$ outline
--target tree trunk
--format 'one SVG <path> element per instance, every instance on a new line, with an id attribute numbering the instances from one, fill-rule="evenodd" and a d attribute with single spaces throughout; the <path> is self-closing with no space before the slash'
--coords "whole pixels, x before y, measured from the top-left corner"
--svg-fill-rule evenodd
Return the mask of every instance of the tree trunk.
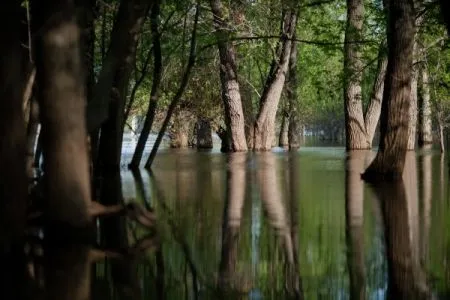
<path id="1" fill-rule="evenodd" d="M 0 171 L 0 256 L 8 253 L 14 255 L 12 245 L 20 243 L 24 233 L 26 218 L 27 188 L 27 180 L 25 170 L 25 127 L 22 102 L 26 79 L 25 73 L 27 65 L 25 52 L 21 46 L 21 9 L 19 1 L 5 1 L 0 10 L 0 39 L 2 43 L 0 50 Z"/>
<path id="2" fill-rule="evenodd" d="M 380 47 L 378 55 L 378 59 L 377 74 L 373 87 L 371 94 L 370 102 L 366 112 L 365 119 L 365 126 L 367 134 L 367 140 L 370 146 L 369 148 L 373 148 L 372 147 L 373 140 L 381 112 L 383 94 L 384 90 L 384 84 L 386 72 L 388 61 L 386 53 L 386 45 L 383 43 Z"/>
<path id="3" fill-rule="evenodd" d="M 148 137 L 151 131 L 155 115 L 159 97 L 159 91 L 162 75 L 162 55 L 161 50 L 160 35 L 158 27 L 160 11 L 160 0 L 158 0 L 153 5 L 151 12 L 151 25 L 153 49 L 154 58 L 153 65 L 153 81 L 150 94 L 149 106 L 146 115 L 142 130 L 141 131 L 132 160 L 129 166 L 132 169 L 136 169 L 139 167 Z"/>
<path id="4" fill-rule="evenodd" d="M 26 160 L 27 168 L 26 166 L 28 178 L 32 178 L 33 176 L 35 149 L 36 141 L 38 136 L 39 120 L 38 104 L 35 98 L 31 99 L 29 116 L 29 120 L 27 128 L 26 154 L 27 156 Z"/>
<path id="5" fill-rule="evenodd" d="M 87 108 L 87 121 L 88 131 L 91 132 L 95 129 L 99 128 L 109 117 L 109 107 L 111 96 L 111 91 L 117 79 L 117 74 L 123 66 L 128 57 L 135 57 L 131 54 L 135 51 L 136 43 L 136 39 L 139 32 L 150 7 L 152 1 L 148 0 L 122 0 L 120 4 L 118 13 L 111 34 L 111 42 L 96 84 L 94 88 L 92 101 L 89 102 Z"/>
<path id="6" fill-rule="evenodd" d="M 292 38 L 296 29 L 297 15 L 296 9 L 284 10 L 282 37 L 279 43 L 279 50 L 277 60 L 272 62 L 272 66 L 265 85 L 260 101 L 260 108 L 256 119 L 254 131 L 254 151 L 270 151 L 272 147 L 272 139 L 274 134 L 276 113 L 278 108 L 278 104 L 280 99 L 288 69 L 292 42 Z"/>
<path id="7" fill-rule="evenodd" d="M 75 8 L 71 0 L 46 2 L 45 6 L 39 1 L 35 2 L 34 13 L 35 29 L 40 31 L 35 48 L 36 72 L 36 81 L 39 87 L 37 97 L 40 109 L 40 117 L 42 126 L 46 196 L 44 206 L 44 211 L 50 222 L 59 222 L 75 228 L 87 228 L 92 222 L 87 208 L 91 200 L 87 148 L 87 139 L 85 119 L 85 93 L 82 72 L 80 47 L 79 43 L 80 33 L 75 16 Z M 51 17 L 52 23 L 47 22 Z"/>
<path id="8" fill-rule="evenodd" d="M 447 0 L 440 0 L 441 12 L 447 27 L 448 35 L 450 35 L 450 2 Z"/>
<path id="9" fill-rule="evenodd" d="M 139 4 L 134 4 L 131 10 L 135 10 L 129 17 L 135 17 L 128 25 L 135 25 L 128 34 L 130 39 L 126 50 L 120 58 L 120 62 L 116 66 L 112 87 L 107 120 L 102 126 L 101 131 L 99 149 L 99 164 L 100 168 L 110 171 L 117 171 L 120 169 L 124 119 L 124 114 L 128 90 L 129 82 L 134 65 L 138 36 L 150 5 L 148 4 L 149 0 Z M 119 14 L 116 26 L 118 27 L 120 23 Z M 113 29 L 112 39 L 115 38 Z"/>
<path id="10" fill-rule="evenodd" d="M 360 45 L 356 42 L 361 40 L 362 34 L 362 29 L 364 21 L 364 4 L 363 0 L 347 0 L 347 23 L 345 36 L 344 57 L 344 93 L 346 137 L 346 150 L 366 149 L 370 148 L 367 138 L 363 112 L 361 86 L 363 65 L 362 64 Z"/>
<path id="11" fill-rule="evenodd" d="M 282 118 L 280 131 L 279 136 L 279 144 L 278 142 L 279 147 L 287 147 L 289 146 L 288 133 L 289 121 L 289 117 L 287 114 L 287 112 L 283 112 Z"/>
<path id="12" fill-rule="evenodd" d="M 197 127 L 197 148 L 202 149 L 209 149 L 213 148 L 212 132 L 210 120 L 205 120 L 199 119 L 196 125 Z"/>
<path id="13" fill-rule="evenodd" d="M 222 95 L 225 111 L 225 118 L 228 134 L 231 141 L 231 151 L 247 151 L 247 145 L 245 135 L 245 120 L 242 105 L 240 88 L 237 76 L 237 68 L 235 48 L 231 41 L 228 41 L 229 38 L 230 22 L 225 15 L 224 8 L 220 0 L 210 0 L 210 3 L 214 19 L 214 27 L 216 31 L 216 35 L 220 58 L 220 72 Z"/>
<path id="14" fill-rule="evenodd" d="M 415 14 L 413 2 L 408 0 L 391 0 L 389 4 L 388 40 L 389 56 L 383 98 L 380 127 L 380 143 L 379 150 L 376 157 L 363 175 L 366 180 L 394 179 L 399 177 L 403 171 L 408 141 L 408 129 L 409 119 L 408 115 L 411 87 L 411 70 L 413 59 L 414 29 L 414 25 Z"/>
<path id="15" fill-rule="evenodd" d="M 289 68 L 287 82 L 287 86 L 286 90 L 287 94 L 289 111 L 288 132 L 288 144 L 290 150 L 297 150 L 300 146 L 300 119 L 298 105 L 298 98 L 297 89 L 298 85 L 297 68 L 297 55 L 298 53 L 297 48 L 297 43 L 292 43 L 291 47 L 291 51 L 289 61 Z M 296 37 L 295 31 L 293 38 L 297 38 Z"/>
<path id="16" fill-rule="evenodd" d="M 440 152 L 443 153 L 445 152 L 445 148 L 444 133 L 444 127 L 440 121 L 439 126 L 439 131 L 440 147 Z"/>
<path id="17" fill-rule="evenodd" d="M 419 123 L 420 127 L 419 132 L 419 138 L 418 142 L 420 147 L 432 144 L 433 142 L 432 128 L 431 111 L 430 92 L 428 71 L 426 65 L 421 68 L 422 82 L 421 80 L 422 87 L 421 91 L 422 95 L 420 99 L 420 108 Z"/>

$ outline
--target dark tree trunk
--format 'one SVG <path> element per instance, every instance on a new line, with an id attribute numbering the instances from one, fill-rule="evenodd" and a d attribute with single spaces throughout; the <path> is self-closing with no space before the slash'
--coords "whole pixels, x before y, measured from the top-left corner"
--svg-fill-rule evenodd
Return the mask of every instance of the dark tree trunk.
<path id="1" fill-rule="evenodd" d="M 204 149 L 209 149 L 213 148 L 212 131 L 211 124 L 209 120 L 199 119 L 196 125 L 197 127 L 196 133 L 197 131 L 197 148 Z"/>
<path id="2" fill-rule="evenodd" d="M 128 25 L 133 25 L 127 33 L 129 40 L 127 45 L 127 49 L 123 52 L 118 65 L 116 65 L 112 87 L 110 92 L 109 113 L 106 122 L 102 125 L 99 146 L 99 167 L 107 171 L 118 171 L 120 168 L 122 144 L 124 124 L 124 114 L 128 90 L 129 82 L 134 65 L 138 36 L 147 13 L 150 6 L 148 1 L 136 1 L 132 4 L 122 2 L 120 6 L 127 6 L 127 11 L 128 15 L 125 17 L 129 23 L 125 23 L 125 20 L 121 25 L 120 11 L 119 7 L 119 15 L 115 25 L 116 27 Z M 113 28 L 111 48 L 113 47 L 114 38 L 120 38 L 120 35 L 114 37 L 115 31 Z"/>
<path id="3" fill-rule="evenodd" d="M 382 107 L 380 129 L 380 143 L 379 150 L 375 159 L 365 172 L 363 176 L 367 180 L 377 180 L 382 178 L 389 179 L 398 178 L 402 173 L 404 166 L 408 140 L 408 129 L 409 119 L 408 115 L 409 107 L 411 84 L 411 75 L 413 47 L 415 30 L 414 29 L 414 22 L 415 16 L 414 5 L 411 0 L 391 0 L 389 4 L 388 45 L 389 50 L 388 63 Z"/>
<path id="4" fill-rule="evenodd" d="M 89 132 L 99 128 L 109 117 L 110 110 L 108 108 L 110 103 L 112 89 L 117 80 L 118 75 L 126 64 L 130 64 L 136 46 L 136 40 L 148 11 L 149 11 L 152 1 L 148 0 L 122 0 L 120 4 L 118 13 L 111 34 L 111 42 L 96 84 L 94 88 L 92 101 L 89 102 L 87 108 L 87 124 Z"/>
<path id="5" fill-rule="evenodd" d="M 447 0 L 440 0 L 441 12 L 447 27 L 448 35 L 450 35 L 450 2 Z"/>
<path id="6" fill-rule="evenodd" d="M 162 74 L 162 59 L 160 37 L 158 26 L 160 10 L 160 1 L 158 0 L 153 5 L 151 13 L 151 22 L 152 38 L 154 58 L 153 67 L 153 81 L 150 96 L 149 106 L 146 115 L 142 130 L 140 134 L 132 160 L 128 167 L 135 169 L 139 167 L 148 137 L 151 131 L 151 130 L 156 112 L 157 105 L 159 97 L 159 90 Z"/>
<path id="7" fill-rule="evenodd" d="M 289 62 L 292 45 L 292 38 L 296 29 L 297 15 L 297 10 L 293 8 L 289 8 L 284 10 L 282 37 L 279 43 L 278 57 L 272 62 L 272 66 L 265 85 L 260 101 L 260 108 L 256 119 L 254 131 L 254 151 L 270 151 L 272 147 L 272 139 L 274 134 L 276 113 L 278 108 L 278 105 L 284 85 L 287 71 L 288 71 Z"/>
<path id="8" fill-rule="evenodd" d="M 39 32 L 35 47 L 36 79 L 38 86 L 37 98 L 39 103 L 43 137 L 44 167 L 45 175 L 44 180 L 46 192 L 44 207 L 44 212 L 49 221 L 62 223 L 75 228 L 87 228 L 92 222 L 87 208 L 91 200 L 87 148 L 87 140 L 85 118 L 85 101 L 84 78 L 82 74 L 80 47 L 79 43 L 80 31 L 75 18 L 75 8 L 71 0 L 47 2 L 43 5 L 42 1 L 35 1 L 33 11 L 35 30 Z"/>
<path id="9" fill-rule="evenodd" d="M 363 63 L 361 57 L 361 45 L 356 41 L 360 41 L 362 36 L 362 29 L 364 21 L 364 0 L 347 0 L 347 24 L 345 36 L 344 57 L 344 91 L 346 138 L 346 150 L 366 149 L 370 148 L 367 138 L 363 112 L 361 87 Z"/>
<path id="10" fill-rule="evenodd" d="M 27 168 L 27 174 L 29 178 L 33 177 L 34 160 L 35 154 L 35 147 L 38 136 L 39 120 L 38 104 L 35 98 L 31 99 L 29 117 L 27 128 L 26 154 L 27 156 L 26 160 Z"/>
<path id="11" fill-rule="evenodd" d="M 420 147 L 432 144 L 433 142 L 432 128 L 431 111 L 430 92 L 428 70 L 425 64 L 421 69 L 421 76 L 422 78 L 421 83 L 422 85 L 420 101 L 419 128 L 419 134 L 418 143 Z"/>
<path id="12" fill-rule="evenodd" d="M 287 86 L 287 94 L 289 111 L 288 134 L 288 142 L 290 150 L 297 150 L 300 146 L 300 114 L 298 106 L 298 98 L 297 89 L 298 85 L 297 68 L 297 43 L 292 43 L 290 57 L 289 62 L 289 66 Z M 293 38 L 297 37 L 296 36 L 295 31 Z"/>
<path id="13" fill-rule="evenodd" d="M 380 117 L 383 97 L 384 88 L 384 84 L 388 60 L 386 53 L 386 45 L 383 43 L 380 47 L 378 55 L 378 59 L 377 74 L 372 90 L 371 95 L 370 102 L 366 112 L 365 119 L 365 125 L 367 136 L 367 140 L 369 144 L 369 148 L 373 148 L 372 147 L 373 140 L 377 126 Z"/>
<path id="14" fill-rule="evenodd" d="M 231 151 L 247 151 L 247 146 L 245 134 L 245 119 L 242 105 L 240 89 L 237 72 L 237 68 L 235 48 L 231 41 L 227 41 L 229 37 L 230 26 L 229 21 L 226 17 L 225 9 L 220 0 L 210 0 L 210 3 L 214 19 L 214 27 L 216 31 L 217 41 L 220 57 L 220 72 L 222 95 L 225 111 L 225 117 L 228 133 L 230 140 Z"/>
<path id="15" fill-rule="evenodd" d="M 287 112 L 283 112 L 279 136 L 279 141 L 278 143 L 279 147 L 288 147 L 289 144 L 288 137 L 289 117 Z"/>
<path id="16" fill-rule="evenodd" d="M 24 234 L 25 224 L 25 216 L 27 197 L 27 180 L 25 170 L 25 152 L 26 134 L 22 103 L 26 80 L 27 58 L 21 46 L 21 29 L 22 13 L 19 1 L 5 1 L 0 10 L 0 39 L 2 43 L 0 50 L 0 176 L 0 255 L 11 253 L 13 244 L 19 243 Z"/>

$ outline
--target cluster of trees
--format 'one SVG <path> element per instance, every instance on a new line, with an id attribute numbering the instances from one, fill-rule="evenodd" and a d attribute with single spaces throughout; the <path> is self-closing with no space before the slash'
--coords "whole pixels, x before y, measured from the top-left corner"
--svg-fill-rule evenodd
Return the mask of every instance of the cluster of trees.
<path id="1" fill-rule="evenodd" d="M 106 1 L 84 0 L 45 1 L 35 0 L 23 1 L 9 0 L 3 2 L 0 12 L 0 166 L 0 174 L 1 248 L 5 249 L 22 237 L 27 221 L 27 210 L 30 206 L 28 188 L 33 157 L 43 154 L 43 196 L 38 206 L 50 224 L 61 223 L 74 228 L 90 228 L 94 216 L 127 210 L 123 207 L 108 207 L 97 204 L 92 199 L 114 206 L 111 184 L 98 184 L 94 179 L 115 176 L 120 172 L 122 138 L 129 116 L 142 114 L 144 119 L 137 147 L 129 167 L 136 168 L 141 164 L 145 144 L 156 122 L 160 128 L 155 144 L 145 166 L 150 167 L 166 130 L 170 127 L 172 132 L 183 131 L 195 120 L 197 132 L 217 131 L 226 151 L 269 151 L 272 147 L 277 124 L 281 124 L 281 143 L 294 150 L 300 146 L 298 137 L 301 125 L 325 126 L 335 131 L 345 128 L 347 149 L 367 149 L 371 146 L 377 122 L 381 115 L 379 153 L 365 174 L 366 179 L 395 177 L 402 173 L 406 152 L 415 141 L 415 121 L 419 112 L 420 129 L 419 139 L 423 145 L 430 142 L 430 113 L 435 108 L 441 130 L 445 127 L 448 89 L 448 63 L 450 58 L 446 44 L 447 37 L 441 24 L 441 12 L 448 19 L 447 2 L 402 0 L 385 2 L 356 0 L 340 1 L 299 2 L 294 0 L 240 1 L 184 1 L 136 0 Z M 368 107 L 364 116 L 364 101 Z M 367 15 L 363 6 L 368 4 Z"/>

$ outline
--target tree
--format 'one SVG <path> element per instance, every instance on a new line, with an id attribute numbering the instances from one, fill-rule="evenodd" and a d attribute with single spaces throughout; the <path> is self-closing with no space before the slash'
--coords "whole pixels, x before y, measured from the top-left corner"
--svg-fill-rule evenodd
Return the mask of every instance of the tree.
<path id="1" fill-rule="evenodd" d="M 235 48 L 232 42 L 229 41 L 230 21 L 226 16 L 225 9 L 220 0 L 210 0 L 210 4 L 214 19 L 214 28 L 215 28 L 220 60 L 220 72 L 222 96 L 225 112 L 225 119 L 227 128 L 227 132 L 230 140 L 230 151 L 247 151 L 247 145 L 245 135 L 245 122 L 238 79 L 236 57 Z"/>
<path id="2" fill-rule="evenodd" d="M 357 149 L 369 149 L 369 144 L 366 135 L 366 131 L 363 112 L 361 87 L 362 75 L 362 64 L 360 48 L 358 41 L 362 40 L 362 28 L 364 21 L 364 4 L 363 0 L 347 0 L 347 25 L 345 35 L 344 54 L 344 82 L 345 116 L 346 140 L 346 150 Z"/>
<path id="3" fill-rule="evenodd" d="M 414 4 L 412 0 L 402 0 L 394 1 L 390 0 L 389 5 L 388 28 L 387 32 L 389 52 L 380 124 L 380 143 L 378 152 L 374 160 L 363 175 L 364 179 L 371 181 L 373 180 L 390 179 L 398 178 L 401 174 L 404 166 L 408 140 L 408 116 L 411 86 L 411 72 L 414 37 L 414 23 L 415 17 Z"/>

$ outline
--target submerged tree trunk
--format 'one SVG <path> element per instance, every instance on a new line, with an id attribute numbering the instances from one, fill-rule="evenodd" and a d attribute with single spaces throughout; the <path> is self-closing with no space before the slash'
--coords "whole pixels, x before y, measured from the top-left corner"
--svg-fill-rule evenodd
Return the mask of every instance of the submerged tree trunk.
<path id="1" fill-rule="evenodd" d="M 274 134 L 276 113 L 283 88 L 285 82 L 286 74 L 288 70 L 292 42 L 292 38 L 296 29 L 297 17 L 297 9 L 292 7 L 283 11 L 284 15 L 283 22 L 282 37 L 279 43 L 278 57 L 272 62 L 272 66 L 265 85 L 260 101 L 260 108 L 256 120 L 254 130 L 254 151 L 270 151 L 272 147 L 272 139 Z M 293 6 L 296 4 L 292 3 Z"/>
<path id="2" fill-rule="evenodd" d="M 99 128 L 109 117 L 109 107 L 111 95 L 111 91 L 117 79 L 117 74 L 123 66 L 127 58 L 131 57 L 136 45 L 136 37 L 140 30 L 149 9 L 152 1 L 148 0 L 122 0 L 120 4 L 116 19 L 111 34 L 111 42 L 96 84 L 94 88 L 92 101 L 88 103 L 86 112 L 87 114 L 87 124 L 89 132 Z"/>
<path id="3" fill-rule="evenodd" d="M 210 3 L 214 19 L 214 27 L 216 31 L 217 41 L 220 57 L 220 72 L 222 95 L 225 111 L 225 119 L 230 140 L 231 151 L 247 151 L 247 146 L 245 134 L 245 120 L 242 105 L 240 89 L 237 74 L 237 68 L 235 48 L 231 41 L 228 42 L 230 26 L 229 21 L 226 17 L 225 9 L 220 0 L 210 0 Z"/>
<path id="4" fill-rule="evenodd" d="M 363 0 L 347 0 L 347 24 L 345 36 L 344 53 L 344 91 L 346 138 L 346 150 L 367 149 L 370 147 L 366 135 L 366 130 L 364 120 L 362 101 L 361 83 L 362 79 L 362 71 L 363 67 L 362 63 L 360 45 L 356 42 L 361 40 L 362 34 L 362 29 L 364 21 L 364 4 Z"/>
<path id="5" fill-rule="evenodd" d="M 367 139 L 370 149 L 372 146 L 373 140 L 377 126 L 380 117 L 383 97 L 384 88 L 384 84 L 388 59 L 386 53 L 386 45 L 383 43 L 380 47 L 378 55 L 378 59 L 377 74 L 372 90 L 371 95 L 370 102 L 366 112 L 365 119 L 365 126 L 367 135 Z"/>
<path id="6" fill-rule="evenodd" d="M 118 171 L 120 167 L 124 119 L 124 114 L 129 82 L 134 65 L 138 36 L 147 13 L 150 6 L 148 1 L 134 1 L 138 3 L 121 3 L 128 11 L 121 21 L 120 8 L 118 18 L 116 23 L 116 27 L 128 25 L 132 25 L 127 34 L 128 42 L 127 46 L 119 60 L 114 71 L 112 86 L 112 90 L 108 91 L 110 96 L 107 121 L 102 125 L 99 148 L 99 165 L 101 169 Z M 121 37 L 119 36 L 115 37 L 113 28 L 112 39 Z M 123 28 L 117 28 L 118 32 Z"/>
<path id="7" fill-rule="evenodd" d="M 288 130 L 288 145 L 290 150 L 297 150 L 300 146 L 300 114 L 298 106 L 298 96 L 297 89 L 298 85 L 297 68 L 297 47 L 298 49 L 297 43 L 293 42 L 291 46 L 291 50 L 290 54 L 288 74 L 286 88 L 286 92 L 288 100 L 289 113 Z M 295 39 L 296 35 L 294 31 L 293 39 Z"/>
<path id="8" fill-rule="evenodd" d="M 140 134 L 132 160 L 129 166 L 132 170 L 138 168 L 141 162 L 143 153 L 153 124 L 159 97 L 159 92 L 162 75 L 162 56 L 160 38 L 160 34 L 158 26 L 160 11 L 160 0 L 157 0 L 153 5 L 151 12 L 151 27 L 154 58 L 153 65 L 153 79 L 150 96 L 149 106 L 145 118 L 141 133 Z"/>
<path id="9" fill-rule="evenodd" d="M 411 72 L 414 37 L 415 32 L 414 27 L 415 12 L 413 2 L 408 0 L 391 0 L 389 4 L 388 45 L 389 50 L 388 63 L 382 107 L 380 129 L 380 143 L 379 150 L 376 157 L 363 175 L 366 180 L 392 179 L 397 178 L 402 174 L 404 166 L 408 140 L 408 128 L 409 120 L 408 116 L 411 85 Z"/>
<path id="10" fill-rule="evenodd" d="M 13 245 L 19 243 L 24 234 L 27 197 L 27 180 L 25 170 L 25 125 L 22 104 L 23 95 L 25 87 L 25 79 L 24 72 L 27 66 L 21 43 L 20 29 L 21 21 L 21 9 L 19 1 L 6 1 L 0 10 L 0 39 L 2 43 L 0 50 L 0 175 L 0 255 L 13 254 Z"/>
<path id="11" fill-rule="evenodd" d="M 76 228 L 85 228 L 91 225 L 91 219 L 87 209 L 91 199 L 87 146 L 87 139 L 85 119 L 85 94 L 81 63 L 80 44 L 79 46 L 80 31 L 75 20 L 75 8 L 72 1 L 48 1 L 45 6 L 39 0 L 36 4 L 33 16 L 37 30 L 41 30 L 35 46 L 36 72 L 36 80 L 39 87 L 37 97 L 39 103 L 42 128 L 44 157 L 45 184 L 46 194 L 44 206 L 44 212 L 50 221 L 57 222 Z M 52 23 L 47 22 L 51 17 Z"/>
<path id="12" fill-rule="evenodd" d="M 279 136 L 279 144 L 278 142 L 279 147 L 288 147 L 289 145 L 288 134 L 289 120 L 289 116 L 287 112 L 283 112 L 280 131 Z"/>
<path id="13" fill-rule="evenodd" d="M 427 67 L 424 65 L 421 70 L 421 75 L 422 79 L 421 82 L 422 85 L 420 101 L 419 130 L 419 136 L 418 143 L 420 147 L 422 147 L 433 143 L 432 127 L 431 112 L 430 91 L 429 84 L 429 79 Z"/>
<path id="14" fill-rule="evenodd" d="M 212 131 L 211 124 L 212 123 L 208 120 L 199 119 L 196 125 L 197 129 L 196 131 L 197 133 L 197 148 L 204 149 L 209 149 L 213 148 Z"/>

